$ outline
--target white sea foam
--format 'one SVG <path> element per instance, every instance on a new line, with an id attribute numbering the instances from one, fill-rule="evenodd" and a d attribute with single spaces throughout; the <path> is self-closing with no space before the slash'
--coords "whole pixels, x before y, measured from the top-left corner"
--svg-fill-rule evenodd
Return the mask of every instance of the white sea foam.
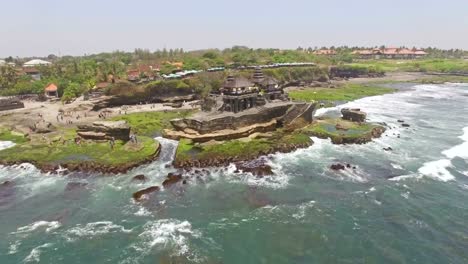
<path id="1" fill-rule="evenodd" d="M 146 207 L 140 206 L 139 207 L 138 211 L 133 214 L 136 216 L 150 216 L 151 214 L 152 213 L 145 208 Z"/>
<path id="2" fill-rule="evenodd" d="M 458 137 L 464 141 L 462 144 L 453 147 L 449 149 L 442 152 L 444 155 L 451 159 L 458 157 L 465 159 L 468 159 L 468 127 L 466 127 L 462 129 L 464 133 L 462 136 Z"/>
<path id="3" fill-rule="evenodd" d="M 402 175 L 388 179 L 391 181 L 399 181 L 409 179 L 419 179 L 423 177 L 422 175 L 417 173 L 413 173 L 413 174 Z"/>
<path id="4" fill-rule="evenodd" d="M 298 220 L 303 219 L 306 215 L 306 211 L 314 206 L 316 202 L 314 201 L 310 201 L 305 203 L 304 203 L 298 206 L 297 211 L 297 212 L 292 214 L 291 216 L 296 219 Z"/>
<path id="5" fill-rule="evenodd" d="M 401 165 L 393 163 L 391 163 L 391 165 L 393 168 L 402 170 L 403 168 Z"/>
<path id="6" fill-rule="evenodd" d="M 171 250 L 174 255 L 190 255 L 194 253 L 190 251 L 189 240 L 192 238 L 197 238 L 201 236 L 200 232 L 196 230 L 193 230 L 192 225 L 187 221 L 181 221 L 173 219 L 160 219 L 162 220 L 152 221 L 144 225 L 144 230 L 138 237 L 142 240 L 133 246 L 133 247 L 144 254 L 148 254 L 154 248 Z"/>
<path id="7" fill-rule="evenodd" d="M 0 150 L 4 150 L 5 149 L 10 148 L 16 145 L 14 142 L 8 141 L 0 141 Z"/>
<path id="8" fill-rule="evenodd" d="M 32 249 L 29 255 L 23 260 L 25 263 L 32 262 L 39 262 L 40 260 L 40 256 L 42 252 L 43 249 L 51 247 L 54 244 L 48 243 L 41 245 Z"/>
<path id="9" fill-rule="evenodd" d="M 21 240 L 20 242 L 19 240 L 14 242 L 9 245 L 9 249 L 8 253 L 9 255 L 14 254 L 16 254 L 18 251 L 19 246 L 21 245 Z"/>
<path id="10" fill-rule="evenodd" d="M 450 160 L 446 159 L 440 159 L 442 160 L 433 161 L 424 163 L 422 167 L 418 169 L 418 172 L 424 175 L 434 179 L 446 182 L 447 181 L 454 180 L 455 178 L 446 168 L 453 167 Z"/>
<path id="11" fill-rule="evenodd" d="M 57 229 L 61 227 L 61 226 L 60 222 L 56 221 L 50 221 L 52 222 L 46 221 L 38 221 L 28 225 L 17 228 L 17 232 L 13 232 L 10 234 L 21 234 L 30 233 L 37 230 L 44 230 L 48 233 Z"/>
<path id="12" fill-rule="evenodd" d="M 100 221 L 98 222 L 87 223 L 85 226 L 79 224 L 72 228 L 67 230 L 64 234 L 67 241 L 71 242 L 77 239 L 85 237 L 86 238 L 90 238 L 110 233 L 129 233 L 133 231 L 130 229 L 125 229 L 123 226 L 115 224 L 110 221 Z"/>

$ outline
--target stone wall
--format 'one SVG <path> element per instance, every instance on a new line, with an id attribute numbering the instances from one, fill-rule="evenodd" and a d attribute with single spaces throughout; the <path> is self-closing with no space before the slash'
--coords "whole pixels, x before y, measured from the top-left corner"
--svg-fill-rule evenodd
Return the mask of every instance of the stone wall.
<path id="1" fill-rule="evenodd" d="M 5 99 L 7 100 L 0 100 L 0 111 L 4 111 L 8 110 L 24 108 L 24 103 L 23 103 L 20 101 L 15 100 L 11 100 Z"/>

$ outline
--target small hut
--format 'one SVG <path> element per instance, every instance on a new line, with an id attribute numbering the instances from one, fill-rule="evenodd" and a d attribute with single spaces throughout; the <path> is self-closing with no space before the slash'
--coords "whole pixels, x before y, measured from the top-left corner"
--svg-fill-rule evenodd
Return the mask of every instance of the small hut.
<path id="1" fill-rule="evenodd" d="M 44 90 L 45 92 L 45 96 L 51 98 L 49 97 L 54 97 L 58 98 L 58 88 L 56 84 L 52 83 L 50 83 L 50 84 L 46 86 Z"/>

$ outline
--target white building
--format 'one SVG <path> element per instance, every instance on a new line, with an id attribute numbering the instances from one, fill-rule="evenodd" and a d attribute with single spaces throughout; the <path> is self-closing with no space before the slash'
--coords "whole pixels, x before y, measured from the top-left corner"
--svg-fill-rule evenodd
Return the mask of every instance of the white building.
<path id="1" fill-rule="evenodd" d="M 0 66 L 2 66 L 6 65 L 6 64 L 5 60 L 1 60 L 0 58 Z"/>
<path id="2" fill-rule="evenodd" d="M 52 64 L 50 62 L 38 59 L 35 59 L 31 60 L 23 64 L 25 65 L 22 66 L 27 67 L 33 67 L 41 65 L 48 65 Z"/>

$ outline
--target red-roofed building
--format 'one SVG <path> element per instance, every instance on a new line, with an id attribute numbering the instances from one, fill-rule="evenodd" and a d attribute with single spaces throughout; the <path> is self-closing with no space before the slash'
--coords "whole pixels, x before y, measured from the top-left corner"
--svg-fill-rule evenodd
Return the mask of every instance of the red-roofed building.
<path id="1" fill-rule="evenodd" d="M 58 97 L 58 88 L 56 84 L 52 83 L 51 83 L 45 87 L 44 90 L 46 97 Z"/>
<path id="2" fill-rule="evenodd" d="M 387 48 L 381 48 L 383 49 L 375 48 L 372 50 L 353 50 L 352 54 L 361 59 L 378 59 L 382 58 L 391 59 L 409 59 L 422 58 L 428 54 L 422 50 L 417 50 L 413 49 L 413 50 L 406 48 L 399 48 L 389 47 Z"/>
<path id="3" fill-rule="evenodd" d="M 127 80 L 133 82 L 146 81 L 150 81 L 154 80 L 158 73 L 160 69 L 159 66 L 155 65 L 138 65 L 138 66 L 131 69 L 127 71 Z"/>

